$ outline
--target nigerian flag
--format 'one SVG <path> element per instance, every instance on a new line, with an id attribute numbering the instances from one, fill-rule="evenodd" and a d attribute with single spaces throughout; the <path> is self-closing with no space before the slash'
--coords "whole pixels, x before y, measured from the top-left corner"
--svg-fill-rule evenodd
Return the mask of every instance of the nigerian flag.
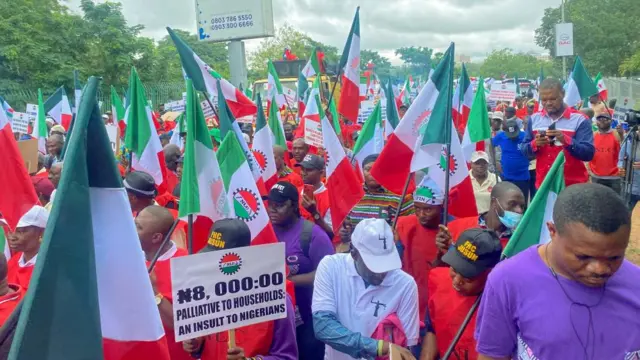
<path id="1" fill-rule="evenodd" d="M 503 252 L 503 257 L 511 257 L 528 248 L 535 245 L 547 243 L 551 240 L 549 232 L 547 228 L 547 222 L 552 221 L 553 209 L 556 200 L 560 192 L 565 188 L 564 171 L 565 159 L 564 152 L 560 152 L 557 157 L 520 222 L 505 248 Z"/>

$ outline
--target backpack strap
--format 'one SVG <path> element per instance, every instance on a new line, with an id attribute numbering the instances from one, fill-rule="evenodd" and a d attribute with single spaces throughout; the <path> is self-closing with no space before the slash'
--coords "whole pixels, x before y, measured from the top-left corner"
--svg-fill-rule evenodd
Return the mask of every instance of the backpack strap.
<path id="1" fill-rule="evenodd" d="M 315 224 L 307 220 L 303 220 L 302 229 L 300 239 L 300 243 L 304 256 L 308 258 L 313 227 Z"/>

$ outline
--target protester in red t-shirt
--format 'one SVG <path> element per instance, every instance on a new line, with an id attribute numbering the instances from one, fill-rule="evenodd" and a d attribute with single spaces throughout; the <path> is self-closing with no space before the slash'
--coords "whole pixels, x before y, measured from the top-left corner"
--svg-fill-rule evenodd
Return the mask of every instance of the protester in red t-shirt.
<path id="1" fill-rule="evenodd" d="M 591 178 L 591 182 L 600 184 L 611 188 L 618 194 L 621 189 L 621 181 L 617 164 L 621 146 L 618 132 L 611 128 L 612 121 L 611 116 L 607 113 L 601 113 L 596 117 L 598 130 L 594 134 L 594 139 L 595 153 L 593 158 L 589 163 L 589 167 Z"/>
<path id="2" fill-rule="evenodd" d="M 136 228 L 141 245 L 148 267 L 154 256 L 160 255 L 150 275 L 153 290 L 167 340 L 171 360 L 187 360 L 191 359 L 190 355 L 183 350 L 182 343 L 175 343 L 172 297 L 170 258 L 188 255 L 187 251 L 179 248 L 172 242 L 162 243 L 165 237 L 171 228 L 174 221 L 173 217 L 169 210 L 159 206 L 152 205 L 143 209 L 135 219 Z"/>
<path id="3" fill-rule="evenodd" d="M 4 255 L 0 254 L 0 326 L 3 326 L 24 295 L 24 289 L 16 284 L 9 283 L 8 278 L 8 267 L 7 260 Z"/>
<path id="4" fill-rule="evenodd" d="M 441 225 L 436 241 L 447 248 L 465 231 L 472 228 L 479 228 L 492 230 L 496 232 L 501 240 L 503 247 L 509 240 L 521 218 L 524 211 L 526 202 L 523 194 L 519 187 L 512 183 L 503 181 L 498 183 L 491 191 L 491 201 L 489 211 L 478 216 L 457 219 L 449 223 L 448 226 Z"/>
<path id="5" fill-rule="evenodd" d="M 299 174 L 294 172 L 286 163 L 286 152 L 288 151 L 280 146 L 276 145 L 273 147 L 274 159 L 278 176 L 278 182 L 283 181 L 288 182 L 292 184 L 297 187 L 303 187 L 303 182 L 302 178 Z"/>
<path id="6" fill-rule="evenodd" d="M 293 141 L 292 150 L 293 159 L 291 159 L 291 166 L 294 172 L 301 175 L 301 169 L 294 166 L 303 161 L 304 157 L 309 153 L 309 146 L 305 142 L 303 138 L 297 138 Z"/>
<path id="7" fill-rule="evenodd" d="M 423 340 L 421 360 L 436 360 L 444 355 L 477 298 L 483 291 L 490 271 L 498 264 L 502 251 L 500 240 L 493 231 L 478 229 L 471 229 L 462 233 L 456 242 L 456 246 L 452 248 L 442 257 L 442 261 L 450 266 L 435 268 L 430 272 L 428 284 L 429 290 L 427 326 L 427 333 Z M 472 317 L 455 347 L 451 358 L 473 360 L 478 359 L 474 335 L 477 312 Z"/>
<path id="8" fill-rule="evenodd" d="M 396 229 L 396 235 L 401 245 L 402 269 L 413 277 L 418 287 L 420 319 L 424 319 L 427 307 L 428 281 L 429 272 L 439 264 L 439 260 L 448 249 L 436 243 L 436 238 L 443 215 L 443 208 L 444 194 L 433 180 L 425 175 L 413 196 L 415 214 L 398 217 Z"/>
<path id="9" fill-rule="evenodd" d="M 8 279 L 9 283 L 16 284 L 23 288 L 26 292 L 34 269 L 42 238 L 49 217 L 49 213 L 43 206 L 35 205 L 20 219 L 16 227 L 15 231 L 7 235 L 7 243 L 13 255 L 8 263 Z"/>

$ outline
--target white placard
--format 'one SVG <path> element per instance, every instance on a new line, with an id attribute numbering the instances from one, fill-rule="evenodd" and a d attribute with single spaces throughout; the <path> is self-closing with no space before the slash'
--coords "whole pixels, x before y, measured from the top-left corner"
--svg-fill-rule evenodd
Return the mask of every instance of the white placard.
<path id="1" fill-rule="evenodd" d="M 196 15 L 198 23 L 198 36 L 201 41 L 222 41 L 244 39 L 258 38 L 270 36 L 274 36 L 274 28 L 272 0 L 236 0 L 234 1 L 196 1 Z"/>
<path id="2" fill-rule="evenodd" d="M 491 90 L 487 100 L 494 101 L 514 101 L 517 95 L 517 88 L 515 83 L 502 83 L 494 82 L 491 86 Z"/>
<path id="3" fill-rule="evenodd" d="M 105 128 L 106 128 L 110 143 L 111 143 L 112 149 L 114 152 L 114 154 L 117 153 L 119 145 L 118 128 L 119 127 L 113 124 L 105 124 Z"/>
<path id="4" fill-rule="evenodd" d="M 286 304 L 285 243 L 267 244 L 197 254 L 171 259 L 171 269 L 175 339 L 179 342 L 254 324 L 283 318 L 287 316 Z M 209 241 L 223 241 L 220 239 L 209 239 Z"/>
<path id="5" fill-rule="evenodd" d="M 34 120 L 37 118 L 38 106 L 35 104 L 26 104 L 26 113 L 28 114 L 29 120 Z"/>
<path id="6" fill-rule="evenodd" d="M 215 114 L 214 110 L 212 109 L 207 100 L 205 100 L 201 102 L 201 107 L 203 111 L 204 117 L 207 118 L 214 116 Z"/>
<path id="7" fill-rule="evenodd" d="M 314 146 L 318 148 L 323 148 L 323 138 L 321 124 L 318 122 L 307 117 L 304 120 L 305 123 L 304 134 L 305 143 L 309 145 Z"/>
<path id="8" fill-rule="evenodd" d="M 556 56 L 560 57 L 563 56 L 573 56 L 574 52 L 573 23 L 561 23 L 556 25 Z"/>
<path id="9" fill-rule="evenodd" d="M 12 130 L 15 133 L 21 133 L 25 134 L 28 133 L 29 115 L 26 113 L 14 112 L 13 115 L 11 122 Z"/>
<path id="10" fill-rule="evenodd" d="M 386 121 L 387 117 L 386 112 L 386 99 L 378 99 L 377 101 L 369 100 L 362 101 L 360 104 L 360 108 L 358 116 L 358 123 L 364 124 L 373 111 L 378 101 L 382 101 L 381 108 L 381 112 L 382 119 Z"/>

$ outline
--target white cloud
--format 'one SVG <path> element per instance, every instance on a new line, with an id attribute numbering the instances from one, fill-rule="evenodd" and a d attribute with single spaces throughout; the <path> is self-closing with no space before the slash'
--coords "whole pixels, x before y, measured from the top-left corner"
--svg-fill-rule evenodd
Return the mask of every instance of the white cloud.
<path id="1" fill-rule="evenodd" d="M 405 46 L 425 46 L 441 50 L 445 50 L 451 41 L 456 42 L 456 53 L 481 58 L 494 49 L 509 47 L 519 51 L 542 53 L 544 50 L 536 46 L 534 40 L 534 31 L 540 23 L 545 8 L 559 5 L 560 0 L 540 0 L 536 1 L 506 0 L 369 0 L 365 2 L 356 0 L 273 0 L 275 24 L 279 26 L 286 22 L 317 40 L 342 49 L 357 5 L 361 3 L 361 35 L 363 48 L 376 50 L 390 58 L 394 64 L 400 61 L 394 56 L 394 49 Z M 194 0 L 121 0 L 125 16 L 131 24 L 141 24 L 145 26 L 144 35 L 159 39 L 166 35 L 165 26 L 195 31 L 196 25 Z M 247 40 L 246 46 L 248 53 L 256 48 L 260 40 Z M 67 0 L 71 9 L 78 9 L 80 0 Z"/>

